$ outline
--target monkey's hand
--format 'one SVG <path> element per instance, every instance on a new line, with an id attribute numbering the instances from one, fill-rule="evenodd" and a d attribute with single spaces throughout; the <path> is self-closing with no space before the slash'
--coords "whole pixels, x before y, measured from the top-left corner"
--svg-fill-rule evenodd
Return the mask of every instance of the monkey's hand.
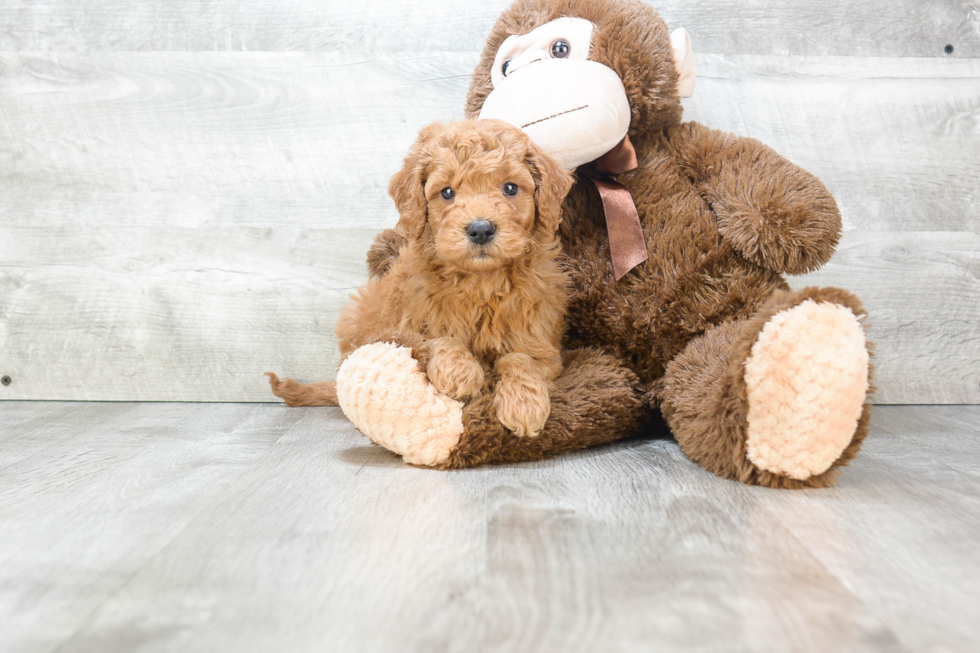
<path id="1" fill-rule="evenodd" d="M 818 178 L 787 160 L 759 141 L 711 130 L 696 123 L 687 123 L 671 131 L 670 143 L 682 167 L 697 185 L 717 216 L 719 231 L 743 257 L 767 269 L 780 273 L 801 274 L 817 269 L 829 260 L 839 240 L 842 226 L 839 210 L 832 195 Z"/>
<path id="2" fill-rule="evenodd" d="M 398 257 L 400 248 L 407 242 L 404 236 L 394 229 L 387 229 L 378 233 L 367 254 L 367 265 L 370 278 L 379 278 L 384 276 Z"/>

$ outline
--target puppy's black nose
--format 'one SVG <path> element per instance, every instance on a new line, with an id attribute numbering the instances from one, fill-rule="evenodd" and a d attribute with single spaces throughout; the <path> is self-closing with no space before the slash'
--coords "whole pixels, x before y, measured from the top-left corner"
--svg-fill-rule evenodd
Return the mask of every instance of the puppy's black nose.
<path id="1" fill-rule="evenodd" d="M 466 232 L 472 243 L 479 245 L 484 245 L 492 240 L 495 234 L 496 229 L 492 222 L 484 219 L 472 221 L 466 228 Z"/>

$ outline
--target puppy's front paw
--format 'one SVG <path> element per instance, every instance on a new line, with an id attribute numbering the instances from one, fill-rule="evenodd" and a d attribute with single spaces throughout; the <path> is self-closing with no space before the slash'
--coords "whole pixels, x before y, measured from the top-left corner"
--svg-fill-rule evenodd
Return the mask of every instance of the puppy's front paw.
<path id="1" fill-rule="evenodd" d="M 497 386 L 494 402 L 496 415 L 501 424 L 520 437 L 536 437 L 544 426 L 550 413 L 550 401 L 547 383 L 525 380 L 503 379 Z"/>
<path id="2" fill-rule="evenodd" d="M 484 372 L 481 365 L 472 354 L 462 346 L 438 339 L 432 342 L 431 352 L 426 371 L 430 381 L 439 391 L 456 400 L 465 400 L 478 394 L 484 385 Z"/>

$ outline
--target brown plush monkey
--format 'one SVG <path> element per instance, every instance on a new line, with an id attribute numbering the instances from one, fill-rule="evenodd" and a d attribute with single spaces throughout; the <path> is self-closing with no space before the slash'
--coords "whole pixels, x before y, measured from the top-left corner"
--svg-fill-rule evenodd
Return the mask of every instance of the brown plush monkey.
<path id="1" fill-rule="evenodd" d="M 685 33 L 670 34 L 656 12 L 638 0 L 518 0 L 497 19 L 473 78 L 467 102 L 467 117 L 493 116 L 514 122 L 567 167 L 578 167 L 578 181 L 566 200 L 560 234 L 572 286 L 563 372 L 552 388 L 552 413 L 538 437 L 517 437 L 496 422 L 491 393 L 463 407 L 436 396 L 420 371 L 382 363 L 399 342 L 350 356 L 339 371 L 338 389 L 344 410 L 367 435 L 411 462 L 445 469 L 535 459 L 646 432 L 662 416 L 685 453 L 706 469 L 726 478 L 773 487 L 826 486 L 858 451 L 869 425 L 870 351 L 861 322 L 866 314 L 856 296 L 835 287 L 791 291 L 782 276 L 815 270 L 831 258 L 842 226 L 834 199 L 821 182 L 759 142 L 682 122 L 680 97 L 693 89 L 693 60 Z M 372 274 L 382 274 L 402 241 L 396 231 L 381 233 L 368 259 Z M 602 162 L 625 154 L 636 162 L 611 168 Z M 624 188 L 634 200 L 637 225 L 631 226 Z M 422 398 L 407 406 L 399 399 L 407 394 Z M 361 381 L 367 377 L 376 385 L 369 394 Z"/>

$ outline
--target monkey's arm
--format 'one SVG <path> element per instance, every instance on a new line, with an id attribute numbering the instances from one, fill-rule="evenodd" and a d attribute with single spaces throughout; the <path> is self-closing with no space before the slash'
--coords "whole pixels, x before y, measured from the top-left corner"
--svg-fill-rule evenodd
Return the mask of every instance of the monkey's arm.
<path id="1" fill-rule="evenodd" d="M 720 233 L 747 259 L 770 270 L 792 274 L 801 274 L 817 269 L 829 260 L 840 238 L 841 218 L 834 198 L 819 179 L 787 160 L 759 141 L 709 129 L 697 123 L 685 123 L 669 131 L 669 144 L 682 168 L 688 174 L 717 215 Z"/>
<path id="2" fill-rule="evenodd" d="M 379 278 L 384 276 L 398 258 L 400 248 L 407 242 L 405 237 L 395 229 L 387 229 L 378 233 L 367 254 L 367 265 L 370 278 Z"/>

